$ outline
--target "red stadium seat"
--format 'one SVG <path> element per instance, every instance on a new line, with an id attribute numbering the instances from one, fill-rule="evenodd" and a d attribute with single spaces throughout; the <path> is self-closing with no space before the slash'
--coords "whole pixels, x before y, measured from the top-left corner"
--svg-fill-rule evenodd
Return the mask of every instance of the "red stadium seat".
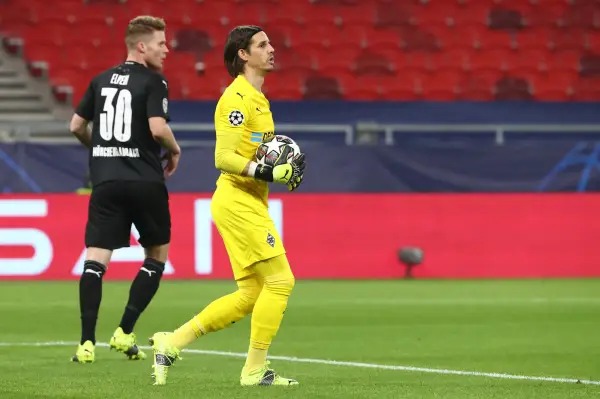
<path id="1" fill-rule="evenodd" d="M 486 3 L 482 1 L 474 1 L 467 6 L 461 6 L 460 11 L 455 13 L 453 17 L 454 25 L 459 26 L 485 26 L 488 19 L 488 15 L 491 5 Z"/>
<path id="2" fill-rule="evenodd" d="M 472 34 L 471 35 L 469 30 L 458 27 L 438 29 L 433 30 L 430 26 L 429 31 L 437 37 L 441 49 L 446 50 L 456 50 L 460 49 L 466 51 L 475 48 L 476 42 Z"/>
<path id="3" fill-rule="evenodd" d="M 505 76 L 496 83 L 495 94 L 495 98 L 498 100 L 529 100 L 532 96 L 530 85 L 526 79 L 510 76 Z"/>
<path id="4" fill-rule="evenodd" d="M 531 76 L 529 80 L 531 88 L 535 98 L 539 100 L 567 101 L 571 96 L 573 89 L 574 76 L 569 74 L 563 75 L 551 74 L 536 74 Z"/>
<path id="5" fill-rule="evenodd" d="M 521 74 L 525 73 L 526 74 L 538 73 L 548 71 L 549 67 L 550 55 L 546 50 L 531 50 L 526 52 L 515 52 L 513 57 L 509 58 L 507 64 L 507 69 L 512 73 Z"/>
<path id="6" fill-rule="evenodd" d="M 411 12 L 410 8 L 399 3 L 391 3 L 387 4 L 378 4 L 375 12 L 374 25 L 378 28 L 390 28 L 395 29 L 403 27 L 412 26 L 416 25 L 416 21 Z"/>
<path id="7" fill-rule="evenodd" d="M 456 17 L 461 13 L 461 7 L 456 3 L 446 3 L 434 4 L 429 3 L 423 6 L 415 8 L 414 13 L 415 18 L 418 25 L 423 28 L 427 28 L 431 26 L 454 26 Z"/>
<path id="8" fill-rule="evenodd" d="M 550 43 L 549 47 L 554 51 L 571 50 L 575 49 L 580 51 L 584 49 L 586 44 L 586 39 L 585 35 L 583 31 L 578 29 L 565 29 L 555 28 L 550 31 Z"/>
<path id="9" fill-rule="evenodd" d="M 553 73 L 561 71 L 568 72 L 579 72 L 580 66 L 581 52 L 576 50 L 569 50 L 567 51 L 555 52 L 549 53 L 550 61 L 548 65 L 549 72 Z"/>
<path id="10" fill-rule="evenodd" d="M 515 40 L 514 41 L 515 45 L 518 50 L 523 51 L 546 49 L 550 49 L 551 37 L 551 30 L 544 28 L 528 28 L 522 30 L 518 32 L 514 35 Z"/>
<path id="11" fill-rule="evenodd" d="M 66 58 L 66 48 L 59 45 L 44 43 L 37 44 L 35 43 L 27 43 L 24 48 L 24 55 L 26 60 L 30 62 L 46 62 L 52 65 L 56 65 Z"/>
<path id="12" fill-rule="evenodd" d="M 304 84 L 304 99 L 311 100 L 334 100 L 341 99 L 343 95 L 341 88 L 336 78 L 325 76 L 312 76 L 307 78 Z"/>
<path id="13" fill-rule="evenodd" d="M 457 98 L 461 100 L 478 101 L 491 101 L 494 97 L 496 83 L 502 74 L 498 72 L 487 72 L 489 73 L 476 74 L 463 74 L 458 86 L 458 91 Z"/>
<path id="14" fill-rule="evenodd" d="M 345 99 L 356 100 L 377 100 L 381 98 L 382 88 L 386 83 L 389 78 L 377 76 L 364 76 L 359 78 L 353 75 L 341 75 L 337 78 L 340 83 Z"/>
<path id="15" fill-rule="evenodd" d="M 357 58 L 360 53 L 360 49 L 351 47 L 349 48 L 343 48 L 336 51 L 335 57 L 328 57 L 327 55 L 328 50 L 324 50 L 308 51 L 301 54 L 306 54 L 306 56 L 316 60 L 317 68 L 320 72 L 331 75 L 335 75 L 338 73 L 342 73 L 349 72 L 353 67 Z"/>
<path id="16" fill-rule="evenodd" d="M 271 73 L 266 81 L 263 90 L 269 98 L 274 97 L 289 100 L 296 100 L 301 98 L 302 96 L 303 77 L 301 75 L 288 73 L 277 73 Z"/>
<path id="17" fill-rule="evenodd" d="M 383 55 L 367 50 L 359 55 L 356 60 L 354 70 L 357 75 L 362 76 L 368 75 L 375 76 L 386 76 L 394 75 L 396 69 L 394 63 Z"/>
<path id="18" fill-rule="evenodd" d="M 263 25 L 266 21 L 263 5 L 250 2 L 246 2 L 238 4 L 234 7 L 230 7 L 224 11 L 222 18 L 223 18 L 223 24 L 229 28 L 241 25 Z"/>
<path id="19" fill-rule="evenodd" d="M 492 50 L 507 50 L 516 47 L 513 39 L 509 32 L 503 31 L 492 31 L 488 29 L 475 28 L 470 31 L 471 38 L 475 41 L 475 47 L 479 49 Z"/>
<path id="20" fill-rule="evenodd" d="M 432 75 L 431 77 L 420 82 L 421 96 L 427 99 L 439 101 L 450 101 L 456 98 L 459 89 L 459 85 L 462 76 L 460 73 L 448 72 L 440 72 Z"/>
<path id="21" fill-rule="evenodd" d="M 519 11 L 502 7 L 493 7 L 489 12 L 488 16 L 487 25 L 490 29 L 497 30 L 517 30 L 522 28 L 526 23 L 522 15 Z"/>
<path id="22" fill-rule="evenodd" d="M 337 47 L 336 44 L 341 36 L 341 31 L 335 26 L 331 24 L 320 24 L 320 25 L 311 26 L 310 33 L 303 29 L 289 30 L 289 36 L 292 47 L 301 49 L 306 48 L 316 48 L 320 47 L 325 48 L 330 48 Z"/>
<path id="23" fill-rule="evenodd" d="M 376 4 L 373 2 L 365 2 L 365 5 L 344 7 L 338 10 L 338 23 L 344 28 L 360 27 L 361 29 L 372 27 L 375 18 L 376 10 Z"/>
<path id="24" fill-rule="evenodd" d="M 391 52 L 388 56 L 389 59 L 395 60 L 395 64 L 399 74 L 401 74 L 407 71 L 414 71 L 420 73 L 424 73 L 429 72 L 433 69 L 432 65 L 431 54 L 415 52 L 411 53 L 403 53 L 394 52 L 396 57 L 392 57 Z"/>
<path id="25" fill-rule="evenodd" d="M 366 32 L 366 46 L 373 51 L 377 52 L 382 49 L 395 49 L 399 51 L 401 42 L 400 37 L 398 33 L 394 31 L 382 30 L 372 30 Z"/>
<path id="26" fill-rule="evenodd" d="M 591 101 L 596 102 L 600 101 L 600 78 L 583 78 L 573 83 L 573 90 L 572 99 L 578 101 Z"/>
<path id="27" fill-rule="evenodd" d="M 288 73 L 298 74 L 304 76 L 310 75 L 318 70 L 318 63 L 314 55 L 310 54 L 311 53 L 303 54 L 296 52 L 292 52 L 288 53 L 282 53 L 276 54 L 275 63 L 278 70 Z"/>
<path id="28" fill-rule="evenodd" d="M 493 71 L 504 71 L 508 70 L 508 64 L 507 59 L 510 54 L 510 50 L 492 50 L 486 51 L 472 52 L 469 57 L 469 69 L 475 73 L 492 70 Z"/>
<path id="29" fill-rule="evenodd" d="M 0 31 L 8 37 L 23 39 L 22 56 L 38 68 L 47 66 L 51 81 L 64 93 L 64 87 L 72 84 L 76 99 L 86 88 L 89 78 L 103 69 L 122 61 L 125 55 L 122 36 L 132 16 L 147 13 L 159 14 L 166 19 L 170 54 L 165 63 L 173 98 L 216 99 L 231 79 L 224 70 L 222 50 L 229 30 L 235 25 L 252 23 L 262 25 L 276 50 L 276 73 L 269 76 L 265 90 L 271 99 L 336 98 L 372 100 L 451 99 L 489 100 L 519 98 L 562 100 L 590 99 L 599 92 L 584 85 L 600 72 L 600 62 L 595 54 L 600 54 L 600 9 L 597 2 L 590 0 L 459 0 L 446 1 L 336 0 L 307 1 L 257 0 L 252 2 L 237 0 L 210 1 L 182 0 L 176 2 L 135 0 L 62 0 L 50 4 L 43 0 L 14 0 L 0 6 Z M 311 79 L 306 86 L 304 81 L 317 73 L 329 79 Z M 578 80 L 580 73 L 591 77 Z M 316 87 L 320 81 L 326 88 Z"/>
<path id="30" fill-rule="evenodd" d="M 564 14 L 558 19 L 558 25 L 562 28 L 587 29 L 594 29 L 598 27 L 598 18 L 599 14 L 598 5 L 582 3 L 584 4 L 576 4 L 573 6 L 568 8 Z"/>
<path id="31" fill-rule="evenodd" d="M 416 29 L 406 29 L 401 34 L 401 47 L 406 51 L 425 51 L 434 52 L 441 48 L 441 44 L 437 37 L 431 33 L 424 30 Z"/>
<path id="32" fill-rule="evenodd" d="M 470 101 L 490 101 L 494 99 L 494 91 L 492 87 L 474 86 L 460 86 L 457 96 L 457 100 Z"/>
<path id="33" fill-rule="evenodd" d="M 418 75 L 416 74 L 408 75 L 403 74 L 386 81 L 386 83 L 381 89 L 381 99 L 386 100 L 413 100 L 418 98 L 417 86 L 423 75 Z"/>
<path id="34" fill-rule="evenodd" d="M 285 25 L 305 25 L 310 15 L 310 4 L 307 2 L 283 2 L 278 6 L 264 7 L 264 13 L 265 23 L 269 24 L 274 23 Z"/>
<path id="35" fill-rule="evenodd" d="M 546 4 L 542 6 L 538 5 L 537 7 L 531 9 L 530 12 L 526 12 L 524 16 L 528 26 L 533 27 L 538 27 L 549 28 L 558 26 L 558 21 L 568 8 L 568 4 L 565 2 L 558 2 L 560 3 Z"/>
<path id="36" fill-rule="evenodd" d="M 431 55 L 430 60 L 430 69 L 437 71 L 446 71 L 461 72 L 467 70 L 469 67 L 469 53 L 462 50 L 453 50 L 449 49 L 441 53 Z"/>

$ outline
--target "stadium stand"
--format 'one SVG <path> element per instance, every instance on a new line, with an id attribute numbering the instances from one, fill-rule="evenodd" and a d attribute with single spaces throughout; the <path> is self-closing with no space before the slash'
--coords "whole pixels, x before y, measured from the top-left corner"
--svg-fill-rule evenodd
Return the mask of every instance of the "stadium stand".
<path id="1" fill-rule="evenodd" d="M 492 100 L 496 99 L 569 100 L 600 99 L 600 1 L 596 0 L 359 0 L 253 0 L 156 0 L 65 0 L 53 2 L 50 8 L 45 0 L 0 0 L 0 24 L 5 50 L 24 57 L 33 76 L 48 76 L 57 100 L 65 102 L 78 101 L 91 75 L 123 59 L 122 34 L 129 19 L 138 14 L 152 13 L 166 18 L 172 51 L 167 61 L 165 72 L 170 80 L 174 99 L 216 99 L 230 80 L 222 66 L 222 46 L 228 30 L 239 24 L 258 24 L 264 26 L 274 44 L 280 74 L 266 83 L 270 99 L 444 100 Z"/>

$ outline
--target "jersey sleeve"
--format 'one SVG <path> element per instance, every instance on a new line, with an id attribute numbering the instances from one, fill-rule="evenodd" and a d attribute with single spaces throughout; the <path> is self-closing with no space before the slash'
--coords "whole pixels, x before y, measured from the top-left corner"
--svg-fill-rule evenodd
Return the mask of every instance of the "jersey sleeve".
<path id="1" fill-rule="evenodd" d="M 250 160 L 240 155 L 237 151 L 249 117 L 249 109 L 240 96 L 225 95 L 221 100 L 215 113 L 216 144 L 215 153 L 215 164 L 217 168 L 225 172 L 240 175 Z"/>
<path id="2" fill-rule="evenodd" d="M 96 96 L 95 95 L 94 80 L 92 80 L 89 85 L 83 97 L 80 101 L 75 111 L 75 113 L 84 119 L 88 121 L 92 121 L 94 117 L 95 107 L 94 101 Z"/>
<path id="3" fill-rule="evenodd" d="M 170 117 L 168 111 L 169 104 L 168 95 L 168 83 L 166 79 L 159 75 L 154 75 L 150 80 L 148 90 L 149 90 L 147 102 L 147 112 L 148 118 L 155 117 L 161 117 L 170 122 Z"/>

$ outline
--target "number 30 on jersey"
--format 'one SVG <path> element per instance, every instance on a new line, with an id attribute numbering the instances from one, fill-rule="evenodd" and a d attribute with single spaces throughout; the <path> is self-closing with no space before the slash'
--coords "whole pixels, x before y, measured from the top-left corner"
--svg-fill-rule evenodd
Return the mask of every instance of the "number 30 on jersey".
<path id="1" fill-rule="evenodd" d="M 126 89 L 120 90 L 116 88 L 104 87 L 101 91 L 101 95 L 105 98 L 103 110 L 104 112 L 100 114 L 100 124 L 99 129 L 101 137 L 106 141 L 110 141 L 113 137 L 120 142 L 127 142 L 131 137 L 132 111 L 131 105 L 132 99 L 132 95 L 130 91 Z M 113 105 L 115 96 L 117 97 L 116 104 Z"/>

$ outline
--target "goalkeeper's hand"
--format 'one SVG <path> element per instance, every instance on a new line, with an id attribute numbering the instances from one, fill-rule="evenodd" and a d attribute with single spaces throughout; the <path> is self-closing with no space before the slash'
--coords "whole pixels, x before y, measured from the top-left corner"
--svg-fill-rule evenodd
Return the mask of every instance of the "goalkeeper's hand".
<path id="1" fill-rule="evenodd" d="M 302 181 L 305 167 L 305 154 L 300 154 L 294 157 L 292 161 L 289 164 L 287 161 L 289 154 L 292 148 L 288 146 L 284 146 L 283 150 L 278 158 L 275 162 L 273 167 L 266 165 L 257 165 L 256 169 L 254 173 L 254 177 L 265 181 L 279 183 L 288 185 L 288 190 L 293 191 L 298 187 Z"/>
<path id="2" fill-rule="evenodd" d="M 301 153 L 294 157 L 294 159 L 289 163 L 284 164 L 275 166 L 274 171 L 273 169 L 274 180 L 282 183 L 287 185 L 289 191 L 293 191 L 298 188 L 302 181 L 305 167 L 305 154 Z M 285 176 L 290 174 L 290 172 L 292 177 L 286 181 L 285 181 Z M 278 181 L 277 179 L 278 175 L 283 175 L 284 177 L 282 180 Z"/>

